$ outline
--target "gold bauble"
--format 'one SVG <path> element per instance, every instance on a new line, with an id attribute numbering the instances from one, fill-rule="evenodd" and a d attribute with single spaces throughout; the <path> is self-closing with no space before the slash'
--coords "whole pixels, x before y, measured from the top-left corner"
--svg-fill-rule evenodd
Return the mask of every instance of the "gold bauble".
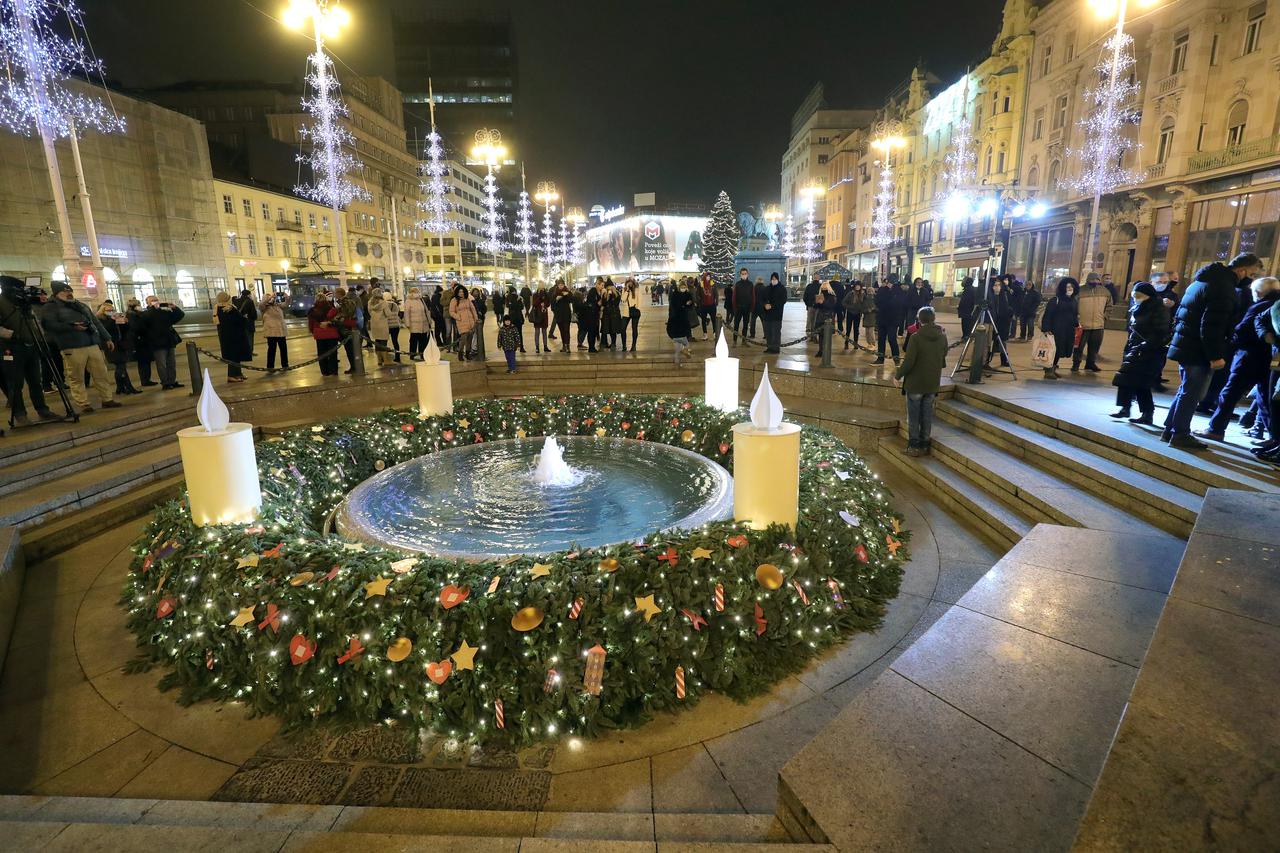
<path id="1" fill-rule="evenodd" d="M 691 443 L 694 437 L 694 432 L 689 429 L 685 429 L 681 435 L 683 441 L 687 443 Z"/>
<path id="2" fill-rule="evenodd" d="M 619 561 L 614 558 L 604 558 L 599 563 L 599 568 L 601 571 L 611 573 L 616 571 L 619 567 Z"/>
<path id="3" fill-rule="evenodd" d="M 783 573 L 777 565 L 765 563 L 758 566 L 756 570 L 756 579 L 762 586 L 770 590 L 777 590 L 783 585 L 784 579 Z"/>
<path id="4" fill-rule="evenodd" d="M 305 571 L 290 578 L 287 582 L 294 587 L 298 587 L 308 583 L 314 579 L 315 575 L 313 572 Z"/>
<path id="5" fill-rule="evenodd" d="M 397 662 L 405 660 L 411 654 L 413 646 L 411 641 L 406 637 L 402 637 L 397 639 L 389 645 L 386 654 L 387 658 L 393 662 Z"/>
<path id="6" fill-rule="evenodd" d="M 539 608 L 530 606 L 523 608 L 516 612 L 511 621 L 512 628 L 518 631 L 525 632 L 530 631 L 538 627 L 542 622 L 544 618 L 544 612 Z"/>

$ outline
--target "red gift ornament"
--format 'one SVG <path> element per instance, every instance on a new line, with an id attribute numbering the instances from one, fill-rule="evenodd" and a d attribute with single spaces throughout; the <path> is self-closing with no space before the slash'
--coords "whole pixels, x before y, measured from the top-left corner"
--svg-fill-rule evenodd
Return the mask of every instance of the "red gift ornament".
<path id="1" fill-rule="evenodd" d="M 337 658 L 337 663 L 340 665 L 357 660 L 363 653 L 365 649 L 362 645 L 358 636 L 353 635 L 350 639 L 348 648 L 346 652 Z"/>
<path id="2" fill-rule="evenodd" d="M 864 545 L 860 543 L 854 550 L 855 557 L 862 563 L 867 563 L 869 559 L 868 553 Z"/>
<path id="3" fill-rule="evenodd" d="M 673 427 L 679 425 L 679 421 L 678 418 L 673 417 L 670 422 Z"/>
<path id="4" fill-rule="evenodd" d="M 746 536 L 741 534 L 737 534 L 729 537 L 726 541 L 729 546 L 735 548 L 740 548 L 745 546 L 748 544 L 748 540 Z"/>
<path id="5" fill-rule="evenodd" d="M 595 423 L 594 418 L 588 417 L 583 420 L 583 425 L 587 427 L 591 427 Z"/>
<path id="6" fill-rule="evenodd" d="M 727 454 L 730 449 L 730 445 L 724 441 L 719 444 L 719 450 L 722 455 Z"/>
<path id="7" fill-rule="evenodd" d="M 483 443 L 484 439 L 480 433 L 476 432 L 474 435 L 474 443 Z"/>
<path id="8" fill-rule="evenodd" d="M 413 424 L 406 423 L 401 425 L 401 430 L 405 432 L 413 432 L 415 428 Z"/>
<path id="9" fill-rule="evenodd" d="M 621 423 L 621 429 L 625 431 L 630 429 L 631 425 L 630 422 L 625 421 Z"/>
<path id="10" fill-rule="evenodd" d="M 269 558 L 277 558 L 281 555 L 284 543 L 280 542 L 275 547 L 263 552 L 262 557 Z"/>
<path id="11" fill-rule="evenodd" d="M 329 581 L 336 577 L 340 571 L 340 566 L 336 564 L 331 567 L 331 569 L 320 579 L 323 581 Z"/>
<path id="12" fill-rule="evenodd" d="M 700 614 L 692 611 L 686 608 L 682 608 L 680 613 L 690 620 L 692 626 L 695 631 L 700 631 L 701 627 L 708 624 L 706 619 Z"/>
<path id="13" fill-rule="evenodd" d="M 691 403 L 690 403 L 686 401 L 681 404 L 681 408 L 685 410 L 687 410 L 691 408 Z"/>
<path id="14" fill-rule="evenodd" d="M 295 666 L 302 664 L 311 658 L 316 651 L 317 645 L 314 641 L 311 641 L 302 634 L 297 634 L 291 640 L 289 647 L 290 657 L 291 663 Z"/>
<path id="15" fill-rule="evenodd" d="M 177 601 L 174 597 L 168 596 L 159 601 L 155 615 L 156 619 L 163 619 L 172 616 L 176 610 Z"/>
<path id="16" fill-rule="evenodd" d="M 277 604 L 268 603 L 266 616 L 262 622 L 257 626 L 260 631 L 265 630 L 268 626 L 272 628 L 273 632 L 278 634 L 281 621 Z"/>
<path id="17" fill-rule="evenodd" d="M 442 433 L 442 438 L 446 441 L 450 442 L 454 440 L 455 434 L 453 430 L 444 430 Z"/>
<path id="18" fill-rule="evenodd" d="M 756 625 L 756 633 L 757 637 L 762 636 L 766 631 L 768 623 L 764 617 L 764 613 L 759 603 L 755 603 L 754 618 Z"/>
<path id="19" fill-rule="evenodd" d="M 635 437 L 639 440 L 645 440 L 645 430 L 640 430 Z"/>
<path id="20" fill-rule="evenodd" d="M 462 603 L 469 597 L 470 591 L 470 586 L 458 586 L 450 584 L 442 589 L 439 595 L 439 599 L 442 606 L 447 610 L 452 608 Z"/>

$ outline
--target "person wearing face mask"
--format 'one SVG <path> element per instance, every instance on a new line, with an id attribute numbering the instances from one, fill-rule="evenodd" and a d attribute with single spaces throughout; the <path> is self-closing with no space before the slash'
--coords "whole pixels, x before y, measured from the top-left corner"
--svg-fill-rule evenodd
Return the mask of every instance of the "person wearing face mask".
<path id="1" fill-rule="evenodd" d="M 182 308 L 162 301 L 156 295 L 148 295 L 146 299 L 146 307 L 140 318 L 140 329 L 137 334 L 139 343 L 147 348 L 155 365 L 156 373 L 163 390 L 176 389 L 184 385 L 176 380 L 176 356 L 175 349 L 181 338 L 173 327 L 185 317 Z"/>
<path id="2" fill-rule="evenodd" d="M 1056 294 L 1047 301 L 1040 325 L 1041 331 L 1052 335 L 1055 343 L 1055 353 L 1052 366 L 1044 368 L 1044 379 L 1055 380 L 1059 379 L 1057 367 L 1060 360 L 1071 356 L 1074 348 L 1075 332 L 1078 322 L 1078 308 L 1075 298 L 1078 287 L 1078 280 L 1068 277 L 1062 277 L 1057 283 Z"/>
<path id="3" fill-rule="evenodd" d="M 95 313 L 114 345 L 106 354 L 106 358 L 113 368 L 115 383 L 115 394 L 128 395 L 143 393 L 133 386 L 127 369 L 131 353 L 127 320 L 123 315 L 116 312 L 114 304 L 111 300 L 104 300 Z"/>
<path id="4" fill-rule="evenodd" d="M 129 298 L 126 302 L 126 309 L 124 313 L 127 323 L 127 337 L 135 360 L 140 381 L 140 388 L 151 387 L 159 384 L 152 380 L 153 366 L 153 360 L 151 352 L 144 344 L 140 337 L 143 324 L 143 305 L 137 298 Z"/>
<path id="5" fill-rule="evenodd" d="M 1171 319 L 1168 309 L 1151 283 L 1141 282 L 1134 286 L 1128 320 L 1129 335 L 1124 350 L 1120 367 L 1111 383 L 1117 388 L 1117 411 L 1110 416 L 1117 419 L 1129 419 L 1130 424 L 1153 425 L 1154 403 L 1152 393 L 1158 382 L 1171 332 Z M 1136 399 L 1140 413 L 1137 418 L 1131 417 L 1131 406 Z"/>
<path id="6" fill-rule="evenodd" d="M 1000 354 L 1001 366 L 1008 367 L 1009 363 L 1004 346 L 1009 337 L 1014 318 L 1014 308 L 1011 302 L 1011 295 L 1005 288 L 1003 277 L 997 277 L 991 281 L 988 299 L 988 305 L 994 325 L 991 347 L 986 360 L 988 366 L 996 354 Z"/>
<path id="7" fill-rule="evenodd" d="M 859 343 L 863 316 L 869 309 L 871 297 L 861 280 L 854 280 L 850 284 L 843 298 L 842 303 L 846 319 L 846 340 L 844 346 L 845 350 L 849 349 L 851 344 L 855 348 L 859 347 Z"/>

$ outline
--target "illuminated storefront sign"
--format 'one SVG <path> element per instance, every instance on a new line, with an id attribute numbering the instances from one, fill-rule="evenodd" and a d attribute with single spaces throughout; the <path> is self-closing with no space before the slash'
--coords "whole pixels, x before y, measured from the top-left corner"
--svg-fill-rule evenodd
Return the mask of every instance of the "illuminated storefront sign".
<path id="1" fill-rule="evenodd" d="M 618 275 L 636 273 L 696 273 L 701 257 L 701 232 L 706 222 L 706 218 L 674 215 L 653 215 L 649 216 L 633 216 L 588 230 L 584 235 L 588 275 Z"/>

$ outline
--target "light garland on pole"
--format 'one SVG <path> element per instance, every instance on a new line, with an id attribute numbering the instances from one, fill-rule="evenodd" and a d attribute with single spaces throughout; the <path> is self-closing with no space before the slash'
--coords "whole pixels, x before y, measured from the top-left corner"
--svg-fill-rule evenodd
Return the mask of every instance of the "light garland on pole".
<path id="1" fill-rule="evenodd" d="M 1127 0 L 1094 0 L 1094 8 L 1102 15 L 1116 14 L 1116 29 L 1104 44 L 1096 70 L 1097 84 L 1086 89 L 1082 98 L 1088 110 L 1078 124 L 1084 139 L 1084 148 L 1069 151 L 1067 155 L 1081 160 L 1081 172 L 1072 184 L 1077 191 L 1092 195 L 1092 212 L 1086 247 L 1086 266 L 1091 270 L 1096 267 L 1095 247 L 1098 236 L 1101 197 L 1124 185 L 1137 182 L 1139 177 L 1122 165 L 1124 153 L 1138 146 L 1125 132 L 1140 119 L 1139 100 L 1141 85 L 1129 76 L 1135 63 L 1132 50 L 1133 40 L 1124 30 L 1127 8 Z"/>
<path id="2" fill-rule="evenodd" d="M 559 221 L 559 238 L 557 262 L 562 265 L 567 265 L 569 257 L 569 226 L 563 213 Z"/>
<path id="3" fill-rule="evenodd" d="M 881 252 L 880 273 L 882 281 L 888 274 L 888 250 L 894 240 L 893 210 L 895 199 L 895 186 L 891 160 L 892 150 L 906 146 L 901 122 L 894 120 L 882 120 L 873 127 L 871 145 L 882 153 L 879 165 L 880 173 L 870 243 Z"/>
<path id="4" fill-rule="evenodd" d="M 522 161 L 521 168 L 521 190 L 517 207 L 515 238 L 514 248 L 524 254 L 525 268 L 525 284 L 528 285 L 530 280 L 530 259 L 535 250 L 536 234 L 533 219 L 531 198 L 526 188 L 526 177 Z"/>
<path id="5" fill-rule="evenodd" d="M 308 164 L 317 180 L 312 184 L 300 184 L 294 189 L 297 193 L 330 207 L 333 212 L 339 283 L 345 287 L 347 279 L 345 233 L 342 211 L 355 199 L 369 199 L 369 193 L 349 179 L 348 175 L 362 171 L 363 163 L 348 151 L 355 148 L 355 137 L 340 123 L 348 114 L 332 64 L 324 48 L 325 38 L 333 39 L 350 20 L 346 10 L 328 0 L 292 0 L 282 17 L 289 28 L 300 29 L 308 19 L 312 22 L 315 50 L 308 58 L 307 86 L 313 94 L 302 99 L 302 108 L 315 120 L 299 129 L 300 136 L 311 143 L 310 153 L 298 155 L 298 162 Z"/>
<path id="6" fill-rule="evenodd" d="M 421 168 L 423 180 L 419 183 L 423 200 L 418 203 L 423 216 L 417 223 L 418 228 L 439 240 L 441 256 L 441 287 L 446 283 L 447 265 L 445 261 L 445 238 L 453 229 L 453 223 L 448 219 L 453 205 L 446 199 L 450 189 L 445 179 L 448 170 L 440 135 L 437 131 L 434 119 L 434 100 L 432 86 L 429 81 L 429 103 L 431 127 L 424 150 L 424 162 Z"/>
<path id="7" fill-rule="evenodd" d="M 495 129 L 482 128 L 474 133 L 475 144 L 472 150 L 472 157 L 486 165 L 485 190 L 485 223 L 482 232 L 485 238 L 480 248 L 493 256 L 494 276 L 495 285 L 497 280 L 497 253 L 503 249 L 503 230 L 502 217 L 499 211 L 499 200 L 495 174 L 507 152 L 501 140 L 501 132 Z"/>
<path id="8" fill-rule="evenodd" d="M 796 237 L 794 223 L 794 218 L 792 214 L 788 214 L 784 221 L 781 250 L 785 258 L 791 259 L 796 257 Z"/>
<path id="9" fill-rule="evenodd" d="M 555 234 L 552 222 L 552 212 L 555 208 L 555 203 L 559 198 L 555 183 L 551 181 L 543 181 L 538 184 L 534 198 L 544 209 L 540 259 L 544 267 L 544 275 L 549 275 L 552 267 L 555 263 Z"/>
<path id="10" fill-rule="evenodd" d="M 818 249 L 815 211 L 817 199 L 825 194 L 826 188 L 815 179 L 803 187 L 800 191 L 806 200 L 806 220 L 803 232 L 803 244 L 801 252 L 801 258 L 806 266 L 822 257 L 823 253 Z"/>
<path id="11" fill-rule="evenodd" d="M 565 218 L 571 225 L 571 230 L 568 258 L 568 263 L 571 269 L 583 263 L 585 259 L 582 249 L 581 235 L 586 219 L 581 208 L 574 207 L 568 210 Z"/>
<path id="12" fill-rule="evenodd" d="M 966 71 L 960 102 L 960 115 L 953 120 L 951 127 L 951 145 L 945 157 L 945 177 L 949 192 L 944 207 L 944 219 L 950 221 L 952 226 L 950 259 L 949 263 L 953 288 L 955 273 L 955 253 L 960 224 L 967 218 L 970 205 L 965 195 L 965 187 L 977 184 L 977 153 L 969 110 L 968 86 L 969 77 Z"/>

